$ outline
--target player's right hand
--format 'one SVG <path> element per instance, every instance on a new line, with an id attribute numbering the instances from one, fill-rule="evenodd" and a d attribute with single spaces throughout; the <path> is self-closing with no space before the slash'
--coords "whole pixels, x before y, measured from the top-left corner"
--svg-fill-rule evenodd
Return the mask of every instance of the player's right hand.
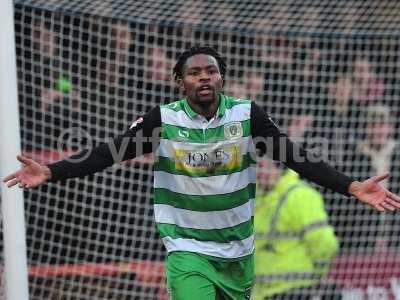
<path id="1" fill-rule="evenodd" d="M 25 157 L 21 155 L 18 155 L 17 158 L 23 165 L 19 170 L 3 178 L 3 182 L 5 183 L 7 187 L 12 187 L 18 184 L 20 188 L 33 188 L 38 186 L 51 178 L 51 172 L 49 168 L 36 162 L 32 159 Z"/>

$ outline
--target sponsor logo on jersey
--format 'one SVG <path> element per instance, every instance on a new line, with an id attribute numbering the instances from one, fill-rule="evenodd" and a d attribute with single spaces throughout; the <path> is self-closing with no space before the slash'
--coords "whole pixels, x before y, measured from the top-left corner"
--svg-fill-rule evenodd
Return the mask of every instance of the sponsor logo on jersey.
<path id="1" fill-rule="evenodd" d="M 133 129 L 134 128 L 139 124 L 143 122 L 143 117 L 138 118 L 135 122 L 133 122 L 129 128 L 129 129 Z"/>
<path id="2" fill-rule="evenodd" d="M 239 138 L 243 136 L 243 130 L 241 122 L 233 122 L 224 125 L 224 134 L 225 138 L 230 139 L 234 139 Z"/>
<path id="3" fill-rule="evenodd" d="M 203 173 L 212 174 L 216 172 L 216 171 L 231 170 L 240 166 L 242 162 L 240 147 L 236 145 L 219 148 L 211 150 L 198 150 L 176 149 L 175 152 L 175 168 L 178 170 L 184 170 L 190 173 L 195 173 L 199 172 Z"/>
<path id="4" fill-rule="evenodd" d="M 178 132 L 179 139 L 183 140 L 187 140 L 189 137 L 189 132 L 185 130 L 179 129 Z"/>

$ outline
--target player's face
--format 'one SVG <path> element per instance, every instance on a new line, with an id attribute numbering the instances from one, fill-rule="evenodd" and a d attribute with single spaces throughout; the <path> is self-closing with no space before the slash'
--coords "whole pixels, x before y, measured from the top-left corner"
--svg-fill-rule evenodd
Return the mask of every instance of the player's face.
<path id="1" fill-rule="evenodd" d="M 213 56 L 203 54 L 199 54 L 188 58 L 184 66 L 183 73 L 183 78 L 179 81 L 180 86 L 184 89 L 188 98 L 192 101 L 201 106 L 206 106 L 218 100 L 218 93 L 222 90 L 223 84 L 223 80 L 219 68 L 218 63 Z"/>

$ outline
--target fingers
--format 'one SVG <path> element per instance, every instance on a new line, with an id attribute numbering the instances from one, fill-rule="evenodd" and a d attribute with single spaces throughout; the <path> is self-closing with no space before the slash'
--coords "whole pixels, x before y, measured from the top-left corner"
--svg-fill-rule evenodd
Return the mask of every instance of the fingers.
<path id="1" fill-rule="evenodd" d="M 393 211 L 397 208 L 395 207 L 389 203 L 384 201 L 384 203 L 383 201 L 380 205 L 384 208 L 385 208 L 385 210 Z"/>
<path id="2" fill-rule="evenodd" d="M 22 180 L 18 177 L 16 177 L 7 181 L 6 186 L 8 187 L 12 187 L 18 184 L 18 187 L 21 188 L 30 188 L 31 186 L 32 185 Z"/>
<path id="3" fill-rule="evenodd" d="M 377 203 L 379 204 L 375 204 L 373 207 L 377 210 L 381 212 L 385 212 L 386 210 L 382 205 L 381 203 Z"/>
<path id="4" fill-rule="evenodd" d="M 388 196 L 385 200 L 386 203 L 388 203 L 393 206 L 399 209 L 400 209 L 400 202 L 396 201 L 389 197 Z"/>
<path id="5" fill-rule="evenodd" d="M 20 188 L 29 188 L 29 184 L 21 182 L 20 182 L 18 186 Z"/>
<path id="6" fill-rule="evenodd" d="M 9 180 L 6 184 L 7 187 L 11 187 L 16 185 L 16 184 L 20 183 L 20 179 L 18 177 L 16 178 L 15 178 L 11 180 Z"/>
<path id="7" fill-rule="evenodd" d="M 400 197 L 397 195 L 389 191 L 386 191 L 386 193 L 387 197 L 391 199 L 400 203 Z"/>
<path id="8" fill-rule="evenodd" d="M 19 183 L 19 187 L 25 187 L 29 186 L 25 183 L 26 184 L 21 183 L 21 178 L 19 178 L 22 168 L 21 169 L 3 178 L 2 181 L 7 184 L 5 185 L 8 187 L 12 187 Z M 17 155 L 17 157 L 18 161 L 19 161 L 25 165 L 29 165 L 32 164 L 32 160 L 22 155 Z"/>
<path id="9" fill-rule="evenodd" d="M 375 182 L 377 183 L 389 177 L 389 172 L 379 175 L 375 176 L 374 175 L 371 179 Z"/>
<path id="10" fill-rule="evenodd" d="M 26 164 L 30 164 L 31 162 L 31 160 L 21 155 L 18 155 L 17 158 L 20 162 Z"/>
<path id="11" fill-rule="evenodd" d="M 386 197 L 378 202 L 372 206 L 379 211 L 383 212 L 386 211 L 390 211 L 392 212 L 396 210 L 396 209 L 400 209 L 400 202 L 397 200 L 399 197 L 392 193 L 388 191 L 387 192 Z"/>
<path id="12" fill-rule="evenodd" d="M 5 183 L 17 177 L 18 177 L 18 172 L 14 172 L 16 173 L 13 173 L 3 178 L 3 182 L 5 182 Z"/>

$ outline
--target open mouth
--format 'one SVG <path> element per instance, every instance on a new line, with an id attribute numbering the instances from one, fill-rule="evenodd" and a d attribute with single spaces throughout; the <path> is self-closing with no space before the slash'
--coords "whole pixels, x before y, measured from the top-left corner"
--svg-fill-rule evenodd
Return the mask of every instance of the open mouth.
<path id="1" fill-rule="evenodd" d="M 213 89 L 211 85 L 204 85 L 199 88 L 198 89 L 197 91 L 200 96 L 208 96 L 212 94 L 213 94 Z"/>

